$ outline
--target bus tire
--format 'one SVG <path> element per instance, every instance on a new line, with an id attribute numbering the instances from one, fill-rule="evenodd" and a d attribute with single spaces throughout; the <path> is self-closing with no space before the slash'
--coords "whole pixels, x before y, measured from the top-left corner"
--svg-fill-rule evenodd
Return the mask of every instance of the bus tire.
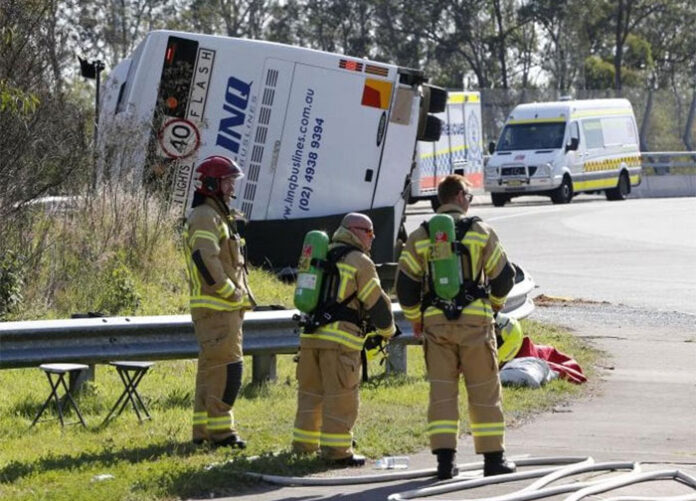
<path id="1" fill-rule="evenodd" d="M 567 174 L 563 179 L 563 180 L 560 186 L 551 192 L 551 201 L 555 204 L 568 204 L 572 200 L 573 194 L 572 182 Z"/>
<path id="2" fill-rule="evenodd" d="M 625 200 L 630 192 L 630 182 L 628 176 L 625 171 L 620 174 L 618 182 L 616 187 L 605 191 L 605 195 L 607 200 L 614 201 Z"/>
<path id="3" fill-rule="evenodd" d="M 506 194 L 500 193 L 491 193 L 491 199 L 493 206 L 498 207 L 502 207 L 510 200 L 508 196 Z"/>

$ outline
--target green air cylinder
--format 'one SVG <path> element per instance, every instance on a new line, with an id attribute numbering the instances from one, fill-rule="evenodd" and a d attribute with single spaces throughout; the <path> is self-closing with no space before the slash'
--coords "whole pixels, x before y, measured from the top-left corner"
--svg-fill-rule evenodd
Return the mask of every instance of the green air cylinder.
<path id="1" fill-rule="evenodd" d="M 318 306 L 324 270 L 312 263 L 312 259 L 325 260 L 328 252 L 329 238 L 327 234 L 322 231 L 314 230 L 307 233 L 304 240 L 301 254 L 299 260 L 297 281 L 294 296 L 294 306 L 304 313 L 310 313 Z"/>
<path id="2" fill-rule="evenodd" d="M 437 214 L 429 220 L 429 232 L 431 243 L 430 264 L 434 291 L 437 296 L 446 300 L 454 299 L 458 293 L 461 285 L 460 272 L 460 257 L 454 250 L 452 244 L 455 240 L 455 226 L 453 218 L 446 214 Z"/>

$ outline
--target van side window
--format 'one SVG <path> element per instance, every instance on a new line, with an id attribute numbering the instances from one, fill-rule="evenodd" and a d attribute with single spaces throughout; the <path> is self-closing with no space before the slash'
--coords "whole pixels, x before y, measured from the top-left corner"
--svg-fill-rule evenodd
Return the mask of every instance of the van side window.
<path id="1" fill-rule="evenodd" d="M 635 128 L 632 119 L 628 117 L 608 117 L 601 119 L 603 134 L 606 146 L 637 145 L 637 140 Z"/>
<path id="2" fill-rule="evenodd" d="M 600 119 L 589 119 L 582 121 L 582 128 L 586 143 L 586 148 L 589 149 L 604 148 L 604 138 Z"/>

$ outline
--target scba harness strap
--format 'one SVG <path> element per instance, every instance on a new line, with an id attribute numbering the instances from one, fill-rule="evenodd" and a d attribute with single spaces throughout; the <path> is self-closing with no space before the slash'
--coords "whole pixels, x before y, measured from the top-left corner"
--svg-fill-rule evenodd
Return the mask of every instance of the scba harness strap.
<path id="1" fill-rule="evenodd" d="M 339 321 L 350 322 L 362 328 L 363 321 L 356 310 L 347 306 L 357 295 L 357 290 L 340 302 L 336 300 L 340 283 L 340 274 L 337 264 L 340 260 L 352 251 L 363 252 L 355 246 L 343 245 L 329 251 L 325 260 L 313 258 L 311 264 L 316 267 L 323 269 L 325 274 L 322 284 L 321 296 L 322 300 L 316 310 L 310 314 L 304 314 L 299 317 L 299 324 L 307 334 L 313 333 L 322 326 Z"/>
<path id="2" fill-rule="evenodd" d="M 443 299 L 434 293 L 433 274 L 429 266 L 426 273 L 429 287 L 421 303 L 421 312 L 425 312 L 429 306 L 433 306 L 443 311 L 445 316 L 449 321 L 458 319 L 464 308 L 476 300 L 487 298 L 489 294 L 489 288 L 480 284 L 481 272 L 476 276 L 475 280 L 462 278 L 460 288 L 454 300 Z M 462 242 L 466 234 L 475 222 L 482 221 L 478 216 L 459 219 L 455 224 L 455 231 L 456 241 L 452 243 L 452 249 L 460 258 L 460 263 L 470 269 L 470 276 L 473 276 L 472 260 L 469 249 Z M 425 221 L 421 225 L 429 237 L 429 222 Z"/>

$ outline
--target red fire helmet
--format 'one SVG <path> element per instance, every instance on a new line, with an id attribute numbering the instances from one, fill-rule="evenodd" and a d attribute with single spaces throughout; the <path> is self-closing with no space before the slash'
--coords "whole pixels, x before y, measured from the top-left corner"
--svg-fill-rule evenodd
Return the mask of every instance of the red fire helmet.
<path id="1" fill-rule="evenodd" d="M 207 196 L 214 196 L 220 194 L 220 181 L 225 178 L 241 179 L 244 175 L 242 171 L 233 159 L 223 156 L 216 155 L 208 157 L 202 161 L 196 169 L 198 180 L 196 187 L 196 191 Z"/>

